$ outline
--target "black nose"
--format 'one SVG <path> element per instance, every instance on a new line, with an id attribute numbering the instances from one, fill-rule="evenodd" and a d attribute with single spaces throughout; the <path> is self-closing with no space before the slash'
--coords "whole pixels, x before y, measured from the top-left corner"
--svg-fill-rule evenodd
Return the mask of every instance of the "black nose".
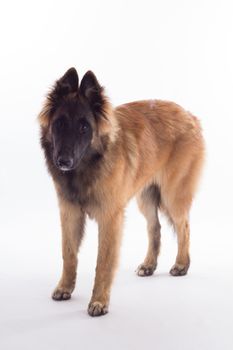
<path id="1" fill-rule="evenodd" d="M 67 170 L 72 168 L 73 166 L 73 159 L 70 157 L 59 156 L 57 160 L 57 166 L 61 169 L 67 169 Z"/>

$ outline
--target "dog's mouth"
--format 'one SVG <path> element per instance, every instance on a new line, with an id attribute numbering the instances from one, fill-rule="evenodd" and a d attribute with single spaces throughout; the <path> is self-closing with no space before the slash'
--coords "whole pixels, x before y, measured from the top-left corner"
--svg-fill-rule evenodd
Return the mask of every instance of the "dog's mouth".
<path id="1" fill-rule="evenodd" d="M 57 166 L 57 168 L 63 172 L 67 172 L 71 171 L 75 169 L 74 167 L 61 166 Z"/>

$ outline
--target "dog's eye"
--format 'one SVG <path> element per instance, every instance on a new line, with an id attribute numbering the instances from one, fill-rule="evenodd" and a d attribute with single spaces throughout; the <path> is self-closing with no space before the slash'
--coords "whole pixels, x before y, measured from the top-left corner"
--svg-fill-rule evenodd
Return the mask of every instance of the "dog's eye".
<path id="1" fill-rule="evenodd" d="M 86 133 L 89 129 L 89 125 L 85 123 L 86 124 L 81 124 L 79 127 L 79 133 L 82 134 Z"/>

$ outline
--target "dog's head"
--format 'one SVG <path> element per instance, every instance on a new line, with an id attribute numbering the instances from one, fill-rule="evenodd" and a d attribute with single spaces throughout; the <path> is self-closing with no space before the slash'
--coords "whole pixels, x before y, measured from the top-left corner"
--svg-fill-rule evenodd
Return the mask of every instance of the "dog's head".
<path id="1" fill-rule="evenodd" d="M 47 156 L 60 171 L 70 171 L 76 169 L 85 158 L 94 150 L 101 153 L 101 138 L 105 135 L 112 136 L 114 127 L 112 110 L 110 105 L 104 94 L 104 91 L 98 82 L 94 74 L 90 70 L 85 74 L 79 86 L 79 80 L 77 72 L 74 68 L 70 68 L 63 77 L 56 82 L 54 87 L 47 97 L 46 103 L 39 116 L 42 135 L 42 147 L 46 148 Z"/>

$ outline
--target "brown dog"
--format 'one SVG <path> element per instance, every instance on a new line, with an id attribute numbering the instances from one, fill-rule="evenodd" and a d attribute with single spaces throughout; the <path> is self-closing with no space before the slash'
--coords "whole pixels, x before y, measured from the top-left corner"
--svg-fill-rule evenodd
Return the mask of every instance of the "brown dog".
<path id="1" fill-rule="evenodd" d="M 110 296 L 110 290 L 118 260 L 124 211 L 129 200 L 136 195 L 140 209 L 148 223 L 149 246 L 146 258 L 137 270 L 138 276 L 150 276 L 156 268 L 160 245 L 160 225 L 158 217 L 158 209 L 165 213 L 177 232 L 178 240 L 178 252 L 175 264 L 170 272 L 174 277 L 187 274 L 190 262 L 189 253 L 189 213 L 204 157 L 204 145 L 199 122 L 196 118 L 175 103 L 157 100 L 142 101 L 125 104 L 114 109 L 108 101 L 94 74 L 90 71 L 85 74 L 80 85 L 76 70 L 72 67 L 55 85 L 47 97 L 45 105 L 39 116 L 41 131 L 41 145 L 44 150 L 47 164 L 55 185 L 59 201 L 62 231 L 63 271 L 61 279 L 53 294 L 53 300 L 68 300 L 75 286 L 77 262 L 77 254 L 83 237 L 86 215 L 97 220 L 99 227 L 99 247 L 94 288 L 88 311 L 91 316 L 98 316 L 107 313 Z"/>

